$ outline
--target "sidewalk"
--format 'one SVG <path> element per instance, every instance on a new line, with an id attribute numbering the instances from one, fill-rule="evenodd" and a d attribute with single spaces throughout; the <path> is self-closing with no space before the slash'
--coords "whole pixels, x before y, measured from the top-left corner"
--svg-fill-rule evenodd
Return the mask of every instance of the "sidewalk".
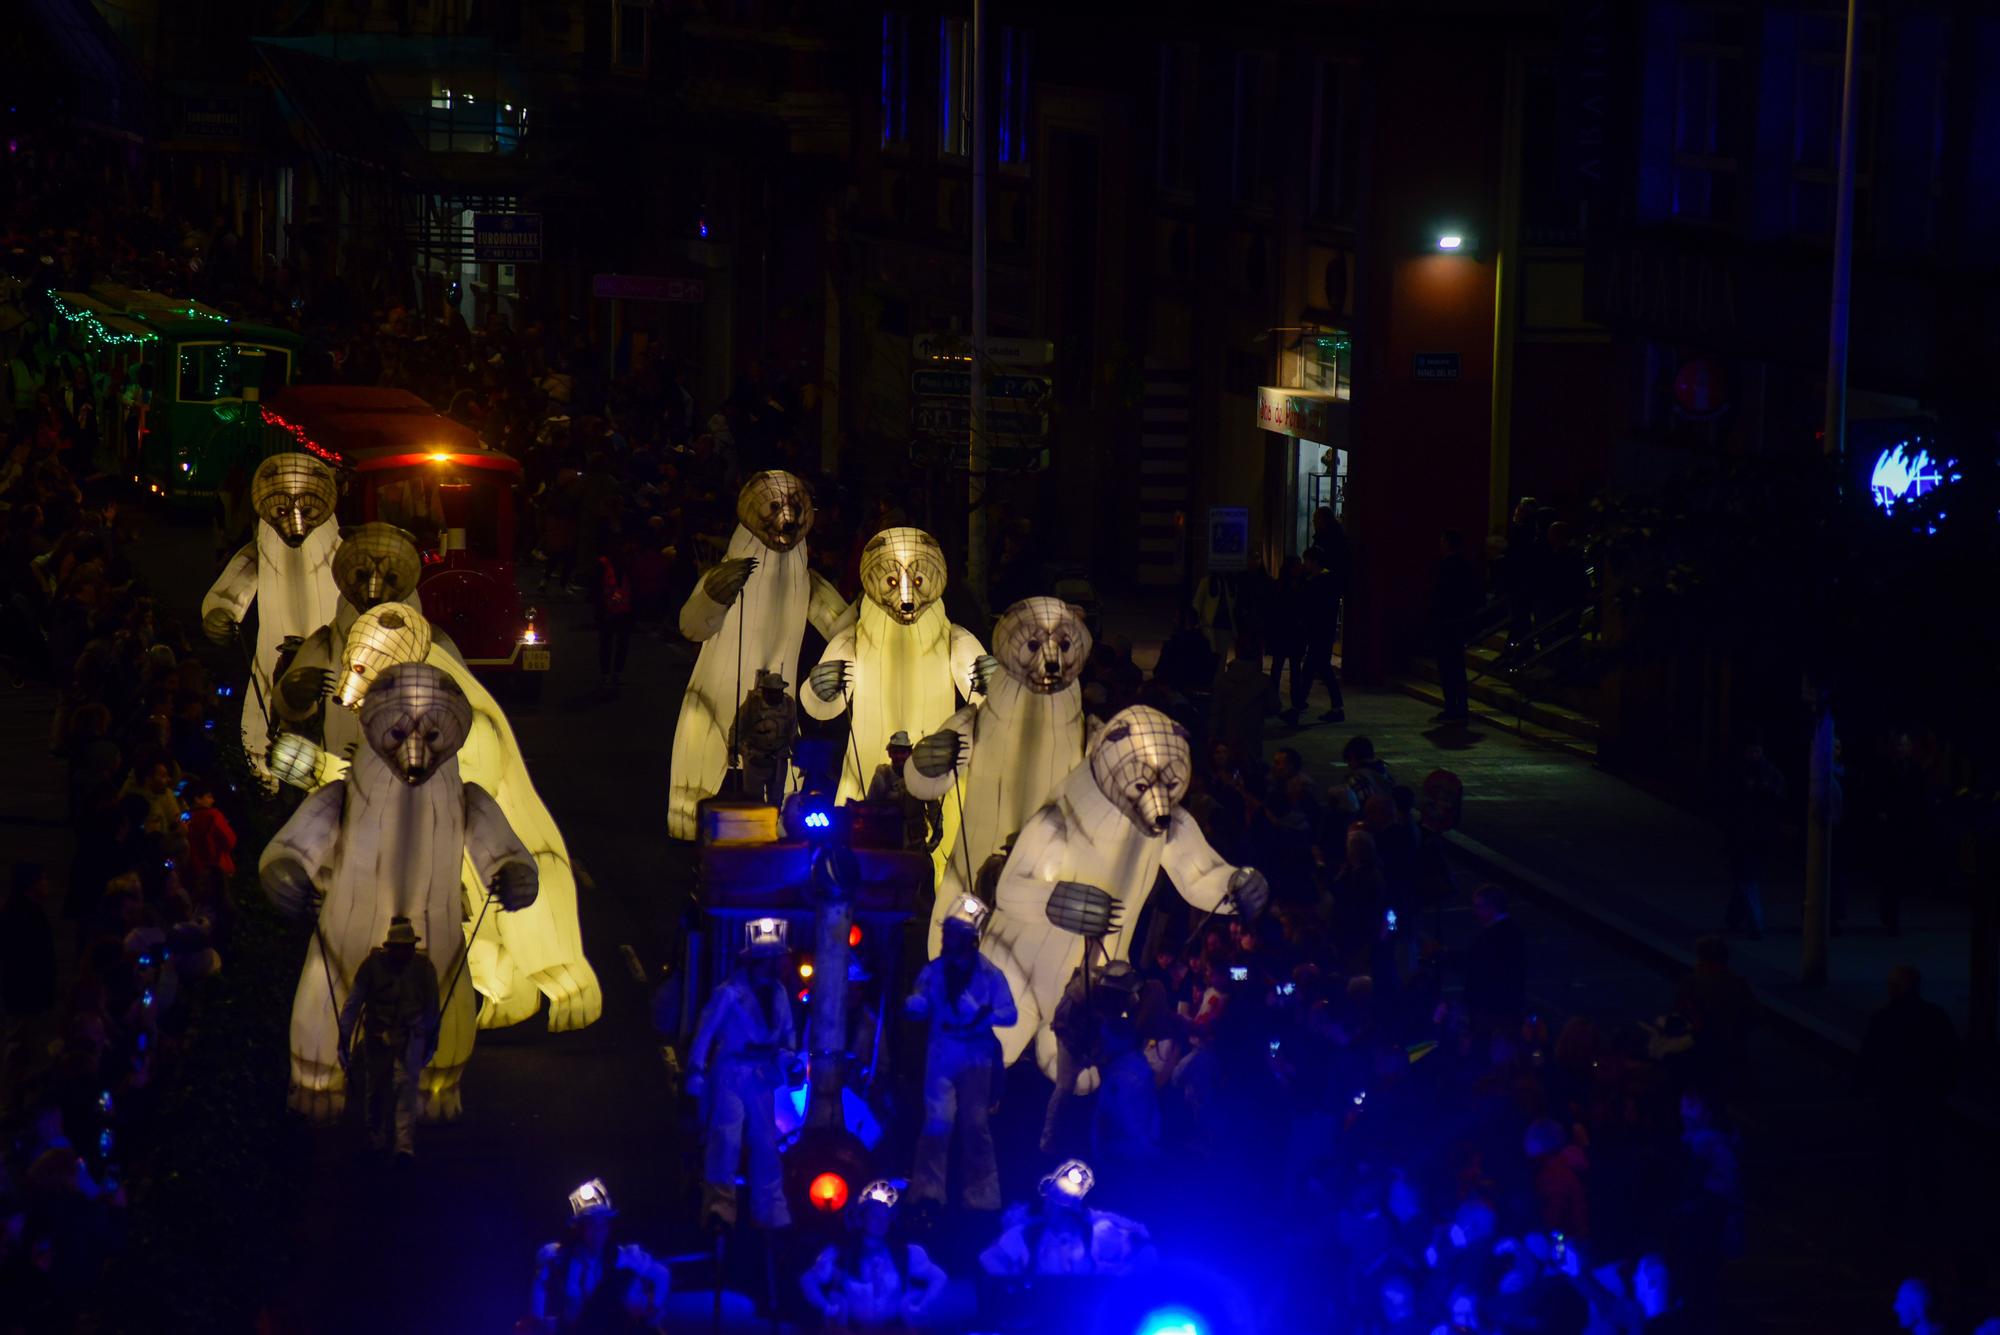
<path id="1" fill-rule="evenodd" d="M 1452 842 L 1472 861 L 1676 967 L 1692 968 L 1695 941 L 1720 927 L 1728 895 L 1722 835 L 1712 823 L 1604 772 L 1575 754 L 1528 740 L 1476 716 L 1470 726 L 1449 728 L 1433 723 L 1435 706 L 1390 689 L 1348 689 L 1345 723 L 1288 727 L 1274 718 L 1265 728 L 1266 755 L 1284 745 L 1301 751 L 1315 780 L 1323 786 L 1343 769 L 1340 751 L 1350 736 L 1367 735 L 1400 782 L 1415 787 L 1432 768 L 1452 769 L 1464 782 L 1466 811 Z M 1891 967 L 1907 961 L 1923 970 L 1925 996 L 1945 1007 L 1963 1034 L 1969 1002 L 1968 916 L 1965 905 L 1909 896 L 1903 906 L 1903 935 L 1893 938 L 1873 927 L 1872 896 L 1859 892 L 1848 916 L 1857 926 L 1830 941 L 1829 982 L 1821 989 L 1800 984 L 1803 845 L 1794 871 L 1765 886 L 1766 936 L 1760 941 L 1731 938 L 1732 965 L 1754 984 L 1774 1019 L 1836 1051 L 1857 1052 L 1870 1015 L 1885 1001 L 1885 980 Z M 1158 654 L 1160 627 L 1170 622 L 1170 601 L 1107 611 L 1107 632 L 1132 636 L 1135 660 L 1148 669 Z M 1326 704 L 1318 691 L 1304 719 L 1315 720 Z"/>
<path id="2" fill-rule="evenodd" d="M 1537 746 L 1478 718 L 1463 728 L 1434 724 L 1432 705 L 1390 690 L 1349 690 L 1346 722 L 1291 729 L 1275 721 L 1266 730 L 1267 750 L 1289 745 L 1302 752 L 1316 780 L 1326 783 L 1343 768 L 1339 753 L 1349 736 L 1368 735 L 1399 781 L 1415 787 L 1432 768 L 1450 768 L 1464 781 L 1466 798 L 1463 824 L 1452 840 L 1471 860 L 1625 937 L 1649 953 L 1691 968 L 1695 939 L 1720 927 L 1728 893 L 1721 837 L 1714 825 L 1559 750 Z M 1856 928 L 1831 940 L 1829 984 L 1816 990 L 1799 984 L 1801 889 L 1795 877 L 1765 887 L 1766 937 L 1760 941 L 1731 938 L 1732 962 L 1756 987 L 1776 1018 L 1838 1049 L 1857 1051 L 1870 1014 L 1884 1001 L 1884 981 L 1892 966 L 1908 961 L 1923 969 L 1926 996 L 1947 1008 L 1963 1033 L 1969 993 L 1964 906 L 1924 900 L 1906 902 L 1902 937 Z M 1853 918 L 1866 920 L 1869 905 L 1857 903 Z"/>

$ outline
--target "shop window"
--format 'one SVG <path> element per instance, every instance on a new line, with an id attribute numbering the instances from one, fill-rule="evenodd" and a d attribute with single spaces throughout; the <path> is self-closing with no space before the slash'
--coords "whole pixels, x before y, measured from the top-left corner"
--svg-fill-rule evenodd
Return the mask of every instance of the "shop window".
<path id="1" fill-rule="evenodd" d="M 970 24 L 964 19 L 946 18 L 939 21 L 939 153 L 946 156 L 967 157 L 971 151 Z"/>
<path id="2" fill-rule="evenodd" d="M 1008 27 L 1001 30 L 1000 62 L 1001 88 L 998 161 L 1003 165 L 1025 166 L 1028 158 L 1029 116 L 1030 39 L 1022 29 Z"/>
<path id="3" fill-rule="evenodd" d="M 909 18 L 905 15 L 884 12 L 881 26 L 880 79 L 881 143 L 883 147 L 907 145 L 908 136 L 909 70 Z"/>
<path id="4" fill-rule="evenodd" d="M 1232 164 L 1234 198 L 1240 203 L 1269 206 L 1275 194 L 1273 167 L 1275 160 L 1275 99 L 1278 77 L 1276 57 L 1262 53 L 1238 53 L 1235 68 Z"/>
<path id="5" fill-rule="evenodd" d="M 622 73 L 643 74 L 648 71 L 650 59 L 650 44 L 651 0 L 614 0 L 613 68 Z"/>
<path id="6" fill-rule="evenodd" d="M 1675 217 L 1691 221 L 1723 223 L 1732 220 L 1736 209 L 1738 162 L 1736 146 L 1741 126 L 1741 52 L 1735 47 L 1689 42 L 1681 44 L 1677 56 L 1674 91 L 1674 139 L 1671 210 Z"/>
<path id="7" fill-rule="evenodd" d="M 1314 98 L 1312 177 L 1312 216 L 1316 222 L 1339 225 L 1352 223 L 1355 217 L 1359 162 L 1358 69 L 1353 63 L 1341 61 L 1323 61 L 1318 64 Z"/>
<path id="8" fill-rule="evenodd" d="M 1157 179 L 1162 189 L 1187 192 L 1194 190 L 1197 140 L 1197 47 L 1191 43 L 1163 43 L 1160 50 L 1157 117 L 1158 139 Z"/>

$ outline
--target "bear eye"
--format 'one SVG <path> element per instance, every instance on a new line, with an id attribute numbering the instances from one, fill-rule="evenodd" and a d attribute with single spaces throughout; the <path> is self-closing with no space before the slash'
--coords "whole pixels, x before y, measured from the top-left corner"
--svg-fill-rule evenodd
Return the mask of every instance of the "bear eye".
<path id="1" fill-rule="evenodd" d="M 1067 638 L 1063 638 L 1058 643 L 1060 650 L 1065 653 L 1069 652 L 1071 648 L 1071 641 Z"/>
<path id="2" fill-rule="evenodd" d="M 1041 650 L 1041 641 L 1031 639 L 1027 644 L 1027 648 L 1030 653 L 1035 653 Z"/>
<path id="3" fill-rule="evenodd" d="M 425 734 L 425 739 L 427 743 L 434 745 L 439 743 L 441 734 L 438 730 L 432 729 Z"/>
<path id="4" fill-rule="evenodd" d="M 392 728 L 389 734 L 389 737 L 393 744 L 401 744 L 406 738 L 408 734 L 403 728 Z"/>
<path id="5" fill-rule="evenodd" d="M 1150 784 L 1144 781 L 1140 781 L 1134 785 L 1134 795 L 1143 794 L 1149 790 Z"/>

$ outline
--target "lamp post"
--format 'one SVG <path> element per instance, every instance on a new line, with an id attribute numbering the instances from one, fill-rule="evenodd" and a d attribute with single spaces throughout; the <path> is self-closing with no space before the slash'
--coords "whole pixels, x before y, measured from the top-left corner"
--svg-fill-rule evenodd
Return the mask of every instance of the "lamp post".
<path id="1" fill-rule="evenodd" d="M 985 0 L 973 0 L 971 47 L 972 125 L 972 300 L 970 407 L 967 494 L 967 581 L 978 607 L 985 608 L 987 596 L 987 533 L 985 499 L 988 464 L 988 440 L 986 427 L 987 247 L 987 170 L 985 60 Z"/>
<path id="2" fill-rule="evenodd" d="M 1838 160 L 1823 441 L 1826 453 L 1837 460 L 1844 455 L 1855 158 L 1856 58 L 1859 0 L 1848 0 L 1847 7 Z M 1813 693 L 1814 727 L 1809 757 L 1806 868 L 1803 908 L 1801 974 L 1807 985 L 1823 985 L 1827 977 L 1828 931 L 1832 848 L 1826 796 L 1833 781 L 1833 723 L 1830 692 L 1822 687 Z"/>

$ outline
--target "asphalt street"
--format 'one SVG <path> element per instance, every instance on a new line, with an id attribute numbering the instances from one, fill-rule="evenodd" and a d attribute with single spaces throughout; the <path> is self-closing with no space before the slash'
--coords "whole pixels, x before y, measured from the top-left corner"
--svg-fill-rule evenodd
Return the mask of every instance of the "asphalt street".
<path id="1" fill-rule="evenodd" d="M 300 1332 L 507 1331 L 524 1311 L 535 1248 L 563 1229 L 568 1189 L 593 1175 L 607 1181 L 621 1209 L 620 1234 L 661 1254 L 688 1245 L 693 1217 L 686 1162 L 694 1147 L 681 1131 L 649 1014 L 649 989 L 630 964 L 652 972 L 673 948 L 692 873 L 689 851 L 666 840 L 664 814 L 670 738 L 692 651 L 653 632 L 636 636 L 623 693 L 613 700 L 596 695 L 596 645 L 587 607 L 574 597 L 542 600 L 554 661 L 541 702 L 513 710 L 514 725 L 536 781 L 582 870 L 581 909 L 585 945 L 605 992 L 603 1019 L 580 1033 L 548 1034 L 541 1019 L 480 1036 L 466 1080 L 462 1121 L 420 1129 L 417 1165 L 403 1173 L 369 1164 L 352 1126 L 313 1129 L 309 1184 L 295 1204 L 292 1271 L 279 1279 L 275 1329 Z M 1846 1065 L 1767 1029 L 1754 1040 L 1759 1090 L 1744 1127 L 1750 1192 L 1749 1252 L 1728 1281 L 1749 1330 L 1881 1329 L 1896 1274 L 1918 1258 L 1949 1268 L 1977 1242 L 1951 1243 L 1952 1219 L 1969 1218 L 1985 1158 L 1954 1139 L 1939 1148 L 1977 1169 L 1936 1196 L 1937 1239 L 1888 1234 L 1872 1225 L 1867 1183 L 1877 1171 Z M 1620 943 L 1525 901 L 1519 910 L 1533 945 L 1531 990 L 1544 1012 L 1637 1018 L 1659 1014 L 1671 996 L 1671 980 Z M 155 525 L 145 541 L 171 575 L 170 599 L 197 600 L 213 565 L 202 531 Z M 29 739 L 36 697 L 18 692 L 4 701 L 8 738 Z M 1444 924 L 1447 941 L 1464 937 L 1470 916 L 1457 909 Z M 8 801 L 11 822 L 42 815 Z"/>

